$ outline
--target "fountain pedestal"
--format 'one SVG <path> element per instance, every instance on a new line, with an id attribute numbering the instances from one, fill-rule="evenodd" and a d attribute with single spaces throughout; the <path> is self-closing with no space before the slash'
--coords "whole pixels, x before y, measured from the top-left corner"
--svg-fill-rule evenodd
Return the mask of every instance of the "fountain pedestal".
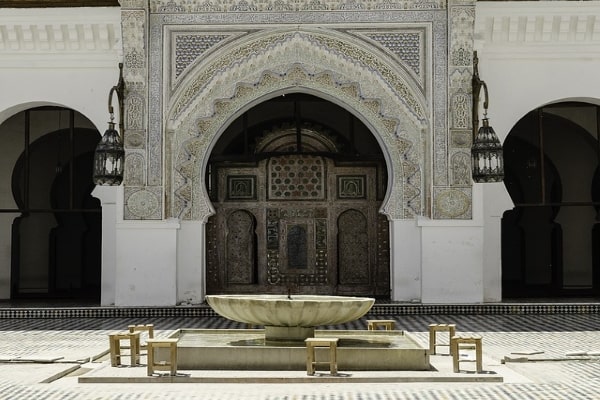
<path id="1" fill-rule="evenodd" d="M 303 341 L 307 338 L 315 337 L 314 336 L 315 327 L 305 327 L 269 326 L 265 326 L 265 340 L 270 341 Z"/>

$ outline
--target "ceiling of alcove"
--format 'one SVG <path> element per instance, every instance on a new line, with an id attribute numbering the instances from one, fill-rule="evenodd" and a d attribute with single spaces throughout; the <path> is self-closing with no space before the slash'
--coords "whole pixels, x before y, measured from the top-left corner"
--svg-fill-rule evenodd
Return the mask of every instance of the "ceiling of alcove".
<path id="1" fill-rule="evenodd" d="M 281 127 L 307 127 L 324 132 L 333 138 L 341 151 L 333 157 L 340 159 L 350 160 L 359 159 L 363 160 L 368 159 L 379 160 L 383 159 L 383 154 L 376 139 L 366 126 L 357 118 L 346 110 L 328 101 L 312 95 L 296 93 L 279 96 L 257 105 L 238 118 L 227 128 L 214 147 L 211 157 L 211 161 L 230 160 L 234 158 L 241 161 L 254 161 L 267 155 L 255 155 L 254 148 L 258 140 L 266 134 Z"/>

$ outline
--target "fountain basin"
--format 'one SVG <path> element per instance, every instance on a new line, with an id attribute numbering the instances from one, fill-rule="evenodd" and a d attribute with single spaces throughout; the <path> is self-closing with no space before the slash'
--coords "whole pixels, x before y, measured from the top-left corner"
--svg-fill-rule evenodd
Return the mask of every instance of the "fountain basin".
<path id="1" fill-rule="evenodd" d="M 283 295 L 209 295 L 205 298 L 213 310 L 223 317 L 246 324 L 265 327 L 265 339 L 270 340 L 300 340 L 314 336 L 314 327 L 321 325 L 332 325 L 344 323 L 356 320 L 363 316 L 371 309 L 375 300 L 371 298 L 343 296 L 295 295 L 290 297 Z"/>
<path id="2" fill-rule="evenodd" d="M 303 342 L 293 341 L 266 341 L 263 329 L 182 329 L 173 333 L 170 337 L 179 339 L 178 346 L 178 368 L 184 370 L 278 370 L 306 370 L 306 348 Z M 414 371 L 430 369 L 428 349 L 423 348 L 408 333 L 400 331 L 334 330 L 315 330 L 315 337 L 339 337 L 337 360 L 339 369 L 349 371 Z M 168 357 L 168 349 L 160 348 L 157 352 L 157 357 Z M 318 357 L 324 357 L 329 350 L 319 349 Z"/>

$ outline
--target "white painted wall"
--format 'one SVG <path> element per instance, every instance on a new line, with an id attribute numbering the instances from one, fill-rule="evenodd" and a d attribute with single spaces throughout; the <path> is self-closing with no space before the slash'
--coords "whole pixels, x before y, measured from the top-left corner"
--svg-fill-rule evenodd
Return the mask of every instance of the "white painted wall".
<path id="1" fill-rule="evenodd" d="M 197 304 L 204 301 L 205 289 L 205 223 L 201 221 L 181 221 L 181 226 L 178 231 L 177 244 L 177 304 Z"/>
<path id="2" fill-rule="evenodd" d="M 422 217 L 418 222 L 422 232 L 422 245 L 421 249 L 422 257 L 422 289 L 421 303 L 478 303 L 483 301 L 483 273 L 482 267 L 483 227 L 478 221 L 469 221 L 432 220 Z"/>
<path id="3" fill-rule="evenodd" d="M 116 261 L 116 257 L 117 245 L 115 232 L 119 205 L 123 203 L 119 201 L 123 194 L 122 186 L 96 186 L 92 193 L 92 195 L 100 200 L 102 209 L 102 232 L 101 277 L 101 297 L 100 302 L 102 306 L 106 306 L 115 305 L 116 299 L 117 266 Z"/>
<path id="4" fill-rule="evenodd" d="M 392 286 L 391 297 L 393 301 L 409 301 L 418 302 L 421 298 L 421 285 L 422 281 L 421 270 L 421 230 L 417 225 L 416 220 L 392 220 L 390 223 L 390 239 L 391 247 L 390 258 L 391 277 L 390 281 Z"/>
<path id="5" fill-rule="evenodd" d="M 115 306 L 172 306 L 176 304 L 177 298 L 177 232 L 180 227 L 179 221 L 165 220 L 167 221 L 127 221 L 117 223 L 116 234 L 117 245 L 116 256 L 116 277 Z"/>

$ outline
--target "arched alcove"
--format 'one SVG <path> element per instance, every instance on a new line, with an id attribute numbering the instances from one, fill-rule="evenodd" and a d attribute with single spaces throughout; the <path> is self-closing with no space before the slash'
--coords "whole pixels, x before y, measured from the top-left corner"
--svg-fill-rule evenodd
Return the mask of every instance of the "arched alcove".
<path id="1" fill-rule="evenodd" d="M 515 207 L 505 212 L 502 221 L 502 253 L 503 297 L 545 297 L 595 294 L 599 291 L 598 278 L 600 266 L 596 249 L 598 245 L 598 220 L 595 194 L 599 193 L 596 177 L 598 169 L 598 106 L 580 102 L 560 102 L 541 107 L 528 113 L 513 127 L 504 143 L 506 177 L 505 184 Z"/>
<path id="2" fill-rule="evenodd" d="M 74 110 L 55 106 L 42 106 L 27 109 L 12 116 L 0 125 L 1 152 L 5 167 L 0 170 L 5 185 L 4 196 L 0 196 L 3 231 L 10 234 L 4 238 L 5 243 L 10 243 L 10 253 L 2 256 L 9 258 L 3 265 L 10 266 L 10 298 L 74 298 L 98 300 L 100 293 L 100 280 L 101 212 L 99 202 L 90 195 L 94 186 L 92 179 L 94 149 L 101 136 L 89 119 Z"/>
<path id="3" fill-rule="evenodd" d="M 390 253 L 384 250 L 389 236 L 387 219 L 379 213 L 386 192 L 387 170 L 383 153 L 375 137 L 361 121 L 346 110 L 322 98 L 301 93 L 289 93 L 255 105 L 231 123 L 214 146 L 208 164 L 206 178 L 207 188 L 215 214 L 208 219 L 206 231 L 207 259 L 207 293 L 282 293 L 291 285 L 295 292 L 306 293 L 366 295 L 389 298 Z M 254 226 L 247 221 L 257 221 Z"/>

